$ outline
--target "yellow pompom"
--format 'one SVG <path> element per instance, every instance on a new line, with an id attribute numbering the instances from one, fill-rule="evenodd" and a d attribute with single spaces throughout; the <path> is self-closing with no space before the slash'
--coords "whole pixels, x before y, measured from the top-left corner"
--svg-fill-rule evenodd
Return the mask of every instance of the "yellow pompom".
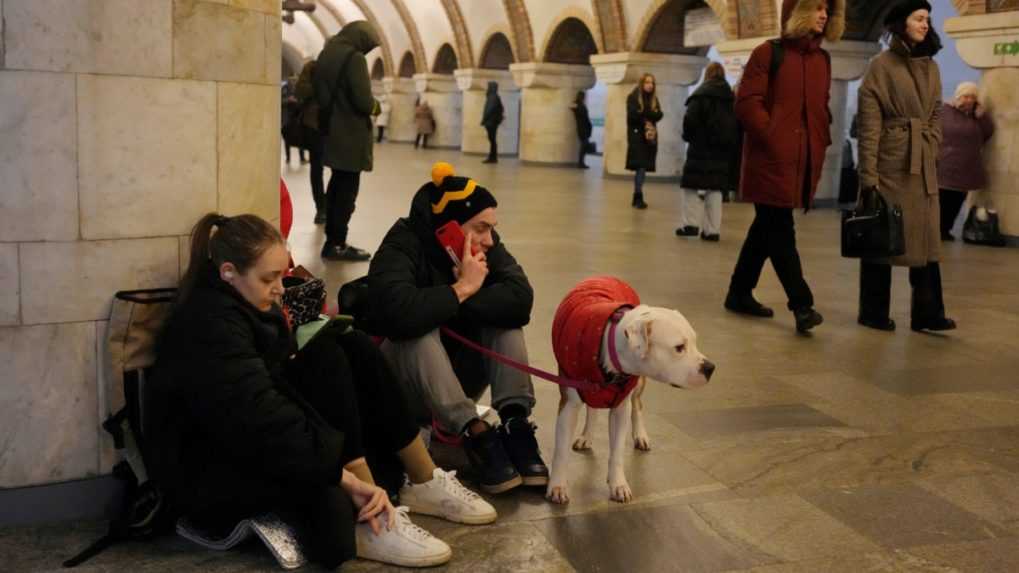
<path id="1" fill-rule="evenodd" d="M 446 177 L 453 176 L 455 175 L 454 167 L 450 164 L 445 162 L 437 162 L 432 166 L 431 177 L 433 182 L 436 186 L 440 186 Z"/>

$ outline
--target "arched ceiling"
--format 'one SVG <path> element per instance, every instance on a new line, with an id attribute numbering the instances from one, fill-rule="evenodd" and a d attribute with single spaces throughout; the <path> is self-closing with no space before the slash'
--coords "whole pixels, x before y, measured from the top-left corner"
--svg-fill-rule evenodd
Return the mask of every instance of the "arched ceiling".
<path id="1" fill-rule="evenodd" d="M 351 21 L 367 20 L 379 30 L 382 47 L 368 57 L 370 66 L 378 58 L 382 59 L 387 76 L 394 76 L 405 53 L 412 53 L 416 73 L 432 70 L 441 45 L 448 44 L 453 48 L 461 68 L 478 67 L 484 44 L 497 32 L 508 37 L 515 62 L 541 61 L 556 27 L 569 16 L 581 20 L 589 30 L 600 53 L 639 50 L 638 45 L 665 6 L 673 2 L 694 5 L 699 0 L 315 0 L 319 7 L 313 15 L 298 13 L 294 25 L 284 25 L 284 40 L 306 58 L 314 57 L 325 40 Z M 741 5 L 751 13 L 773 13 L 777 0 L 700 0 L 716 14 L 730 40 L 740 37 Z M 849 16 L 847 39 L 874 40 L 879 32 L 877 25 L 888 2 L 873 0 L 847 0 Z M 951 0 L 958 10 L 967 11 L 973 0 Z M 768 34 L 772 27 L 762 18 L 757 27 L 764 25 L 760 33 Z M 751 24 L 744 32 L 757 29 Z"/>

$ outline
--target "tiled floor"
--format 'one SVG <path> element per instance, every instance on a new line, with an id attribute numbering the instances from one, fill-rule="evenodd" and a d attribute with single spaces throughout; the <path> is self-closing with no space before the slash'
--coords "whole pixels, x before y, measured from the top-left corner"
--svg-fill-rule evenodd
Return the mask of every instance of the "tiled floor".
<path id="1" fill-rule="evenodd" d="M 708 387 L 688 392 L 651 384 L 645 394 L 653 451 L 627 453 L 626 469 L 637 499 L 626 507 L 609 501 L 604 479 L 607 460 L 607 417 L 599 417 L 592 453 L 571 454 L 572 502 L 568 507 L 551 506 L 535 491 L 518 491 L 494 499 L 501 521 L 488 528 L 459 527 L 424 518 L 416 520 L 452 544 L 456 553 L 448 571 L 602 571 L 609 572 L 720 571 L 791 572 L 1019 571 L 1019 251 L 947 244 L 943 265 L 946 306 L 961 328 L 945 337 L 908 331 L 909 295 L 905 269 L 894 272 L 893 315 L 901 329 L 889 334 L 856 326 L 857 264 L 838 255 L 838 214 L 828 209 L 796 216 L 804 268 L 826 322 L 810 336 L 796 336 L 780 285 L 768 266 L 756 295 L 778 311 L 774 320 L 749 319 L 727 313 L 720 307 L 731 269 L 753 212 L 749 206 L 726 204 L 721 243 L 675 238 L 680 194 L 674 185 L 649 184 L 647 212 L 629 209 L 629 181 L 601 179 L 598 161 L 589 172 L 521 165 L 512 159 L 491 167 L 455 152 L 415 151 L 409 145 L 384 144 L 376 148 L 377 171 L 364 176 L 350 240 L 372 251 L 395 218 L 406 214 L 411 196 L 428 178 L 431 162 L 446 159 L 493 191 L 499 200 L 500 232 L 529 275 L 537 293 L 533 321 L 526 331 L 532 362 L 554 370 L 549 338 L 551 317 L 562 295 L 579 279 L 594 274 L 614 274 L 632 283 L 646 303 L 680 309 L 698 330 L 702 349 L 719 367 Z M 177 539 L 116 547 L 80 569 L 84 571 L 223 571 L 276 570 L 271 558 L 256 546 L 224 555 L 198 550 Z M 64 557 L 101 532 L 102 524 L 71 524 L 0 532 L 2 570 L 56 570 Z M 367 264 L 324 263 L 317 257 L 323 230 L 313 225 L 306 167 L 283 168 L 296 202 L 297 223 L 291 239 L 296 260 L 328 279 L 331 291 L 366 272 Z M 537 381 L 539 440 L 550 458 L 558 391 L 548 382 Z M 345 571 L 383 571 L 385 566 L 353 562 Z"/>

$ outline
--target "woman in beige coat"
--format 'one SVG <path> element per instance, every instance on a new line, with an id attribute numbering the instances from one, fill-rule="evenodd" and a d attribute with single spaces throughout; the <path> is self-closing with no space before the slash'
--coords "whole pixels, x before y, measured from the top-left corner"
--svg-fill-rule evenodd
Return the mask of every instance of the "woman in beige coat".
<path id="1" fill-rule="evenodd" d="M 861 189 L 878 190 L 888 203 L 902 207 L 906 252 L 903 256 L 879 260 L 862 260 L 861 267 L 858 323 L 881 330 L 894 330 L 896 324 L 889 317 L 891 266 L 908 266 L 912 289 L 911 326 L 913 330 L 950 330 L 955 328 L 955 322 L 945 317 L 939 264 L 940 250 L 940 220 L 936 160 L 942 137 L 940 121 L 941 101 L 941 81 L 939 68 L 932 58 L 942 45 L 930 22 L 931 4 L 923 0 L 901 0 L 885 19 L 890 48 L 872 61 L 859 91 L 859 162 Z"/>

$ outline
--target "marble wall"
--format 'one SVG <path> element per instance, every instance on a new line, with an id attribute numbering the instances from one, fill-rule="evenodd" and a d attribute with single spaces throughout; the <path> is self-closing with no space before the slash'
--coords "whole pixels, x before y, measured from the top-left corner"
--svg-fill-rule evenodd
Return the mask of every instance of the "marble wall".
<path id="1" fill-rule="evenodd" d="M 174 286 L 185 263 L 186 236 L 201 213 L 217 209 L 230 215 L 249 211 L 278 222 L 280 21 L 277 0 L 0 0 L 0 179 L 0 348 L 0 489 L 82 478 L 108 472 L 115 459 L 98 423 L 108 410 L 103 372 L 106 325 L 115 290 Z"/>

